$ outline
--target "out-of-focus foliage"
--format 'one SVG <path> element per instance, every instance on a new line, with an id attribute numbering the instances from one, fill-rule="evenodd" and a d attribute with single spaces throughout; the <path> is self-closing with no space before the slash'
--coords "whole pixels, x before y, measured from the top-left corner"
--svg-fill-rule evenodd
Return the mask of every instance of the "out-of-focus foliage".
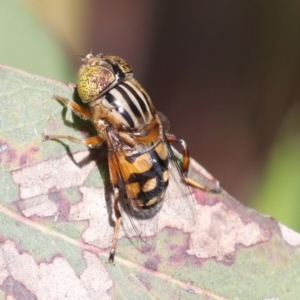
<path id="1" fill-rule="evenodd" d="M 261 185 L 254 198 L 254 208 L 265 214 L 270 215 L 291 228 L 300 231 L 300 220 L 299 216 L 300 208 L 300 120 L 300 105 L 293 107 L 287 116 L 276 141 L 266 165 L 261 181 Z"/>
<path id="2" fill-rule="evenodd" d="M 0 57 L 0 63 L 5 64 L 22 69 L 29 72 L 64 81 L 74 81 L 76 77 L 76 73 L 73 69 L 62 46 L 49 29 L 42 21 L 38 19 L 28 5 L 16 0 L 2 1 L 0 4 L 0 34 L 1 38 Z"/>
<path id="3" fill-rule="evenodd" d="M 73 54 L 80 55 L 86 54 L 86 47 L 90 50 L 87 40 L 88 23 L 86 20 L 88 19 L 87 10 L 88 3 L 86 1 L 78 0 L 42 0 L 44 1 L 36 0 L 22 0 L 34 13 L 38 19 L 42 21 L 45 26 L 55 34 L 55 39 L 54 43 L 59 44 L 64 46 L 67 53 L 71 54 L 70 60 L 71 59 L 79 62 L 78 57 L 72 57 Z"/>

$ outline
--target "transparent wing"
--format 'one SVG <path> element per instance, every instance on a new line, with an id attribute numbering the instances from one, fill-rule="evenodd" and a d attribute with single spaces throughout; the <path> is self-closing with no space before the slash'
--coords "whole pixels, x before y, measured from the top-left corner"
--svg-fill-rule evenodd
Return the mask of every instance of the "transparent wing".
<path id="1" fill-rule="evenodd" d="M 166 192 L 163 210 L 164 214 L 160 227 L 169 226 L 176 227 L 188 231 L 192 230 L 192 228 L 195 222 L 195 216 L 196 210 L 195 203 L 191 189 L 186 183 L 182 174 L 181 169 L 179 166 L 179 160 L 169 143 L 165 140 L 168 149 L 169 161 L 169 173 L 170 177 L 169 184 L 168 188 Z"/>
<path id="2" fill-rule="evenodd" d="M 170 123 L 168 119 L 162 112 L 158 111 L 157 114 L 163 127 L 164 132 L 169 132 L 170 127 Z"/>

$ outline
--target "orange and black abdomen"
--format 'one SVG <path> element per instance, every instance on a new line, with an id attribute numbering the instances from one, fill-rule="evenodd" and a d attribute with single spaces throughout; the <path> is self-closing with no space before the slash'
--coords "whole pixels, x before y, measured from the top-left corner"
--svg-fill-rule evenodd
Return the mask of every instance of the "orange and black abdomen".
<path id="1" fill-rule="evenodd" d="M 148 149 L 146 152 L 133 154 L 122 157 L 124 158 L 120 161 L 120 167 L 126 190 L 126 197 L 130 202 L 130 204 L 135 211 L 157 211 L 160 207 L 167 187 L 169 182 L 169 173 L 168 168 L 169 160 L 165 143 L 161 141 L 153 147 Z"/>

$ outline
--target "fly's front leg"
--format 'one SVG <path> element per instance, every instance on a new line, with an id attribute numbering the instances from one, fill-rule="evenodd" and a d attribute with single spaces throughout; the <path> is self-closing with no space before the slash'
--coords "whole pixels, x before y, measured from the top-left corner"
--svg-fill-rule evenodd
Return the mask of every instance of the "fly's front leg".
<path id="1" fill-rule="evenodd" d="M 42 137 L 43 137 L 43 141 L 53 140 L 66 139 L 72 142 L 73 142 L 85 145 L 90 148 L 98 146 L 102 144 L 103 143 L 103 139 L 99 138 L 101 137 L 97 135 L 97 136 L 90 137 L 82 140 L 71 136 L 61 135 L 47 135 L 43 134 Z"/>
<path id="2" fill-rule="evenodd" d="M 68 99 L 64 97 L 54 94 L 52 97 L 52 98 L 57 100 L 69 107 L 70 107 L 75 114 L 81 118 L 87 120 L 92 120 L 92 114 L 90 110 L 81 106 L 75 102 Z"/>
<path id="3" fill-rule="evenodd" d="M 72 142 L 73 142 L 85 145 L 88 147 L 94 147 L 98 146 L 103 143 L 103 139 L 102 139 L 98 136 L 88 137 L 90 138 L 84 139 L 82 140 L 71 136 L 63 135 L 49 135 L 43 134 L 43 141 L 53 140 L 60 139 L 66 139 Z M 74 113 L 81 118 L 87 120 L 92 120 L 92 114 L 90 110 L 81 106 L 73 101 L 70 100 L 64 97 L 57 95 L 53 95 L 53 97 L 52 98 L 57 100 L 61 102 L 67 106 L 71 108 Z"/>
<path id="4" fill-rule="evenodd" d="M 177 138 L 176 136 L 172 134 L 166 133 L 166 137 L 168 142 L 171 144 L 180 144 L 182 147 L 183 151 L 182 156 L 183 156 L 182 167 L 182 174 L 184 179 L 187 184 L 193 187 L 206 191 L 216 193 L 221 192 L 217 189 L 211 189 L 205 186 L 198 183 L 187 176 L 188 171 L 190 162 L 190 157 L 188 148 L 186 142 L 182 139 Z"/>

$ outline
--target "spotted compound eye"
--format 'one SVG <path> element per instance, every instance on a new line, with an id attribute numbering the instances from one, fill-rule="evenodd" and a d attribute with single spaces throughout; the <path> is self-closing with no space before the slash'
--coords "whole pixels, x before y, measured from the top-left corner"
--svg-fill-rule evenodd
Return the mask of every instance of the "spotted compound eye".
<path id="1" fill-rule="evenodd" d="M 78 93 L 80 97 L 83 102 L 88 102 L 92 100 L 99 95 L 109 87 L 115 80 L 115 74 L 110 70 L 103 66 L 95 65 L 93 66 L 89 66 L 80 72 L 78 85 L 77 86 Z"/>
<path id="2" fill-rule="evenodd" d="M 106 54 L 105 59 L 106 59 L 110 61 L 114 64 L 118 66 L 124 75 L 125 74 L 131 73 L 133 72 L 132 69 L 128 63 L 123 59 L 117 56 L 107 55 Z"/>

